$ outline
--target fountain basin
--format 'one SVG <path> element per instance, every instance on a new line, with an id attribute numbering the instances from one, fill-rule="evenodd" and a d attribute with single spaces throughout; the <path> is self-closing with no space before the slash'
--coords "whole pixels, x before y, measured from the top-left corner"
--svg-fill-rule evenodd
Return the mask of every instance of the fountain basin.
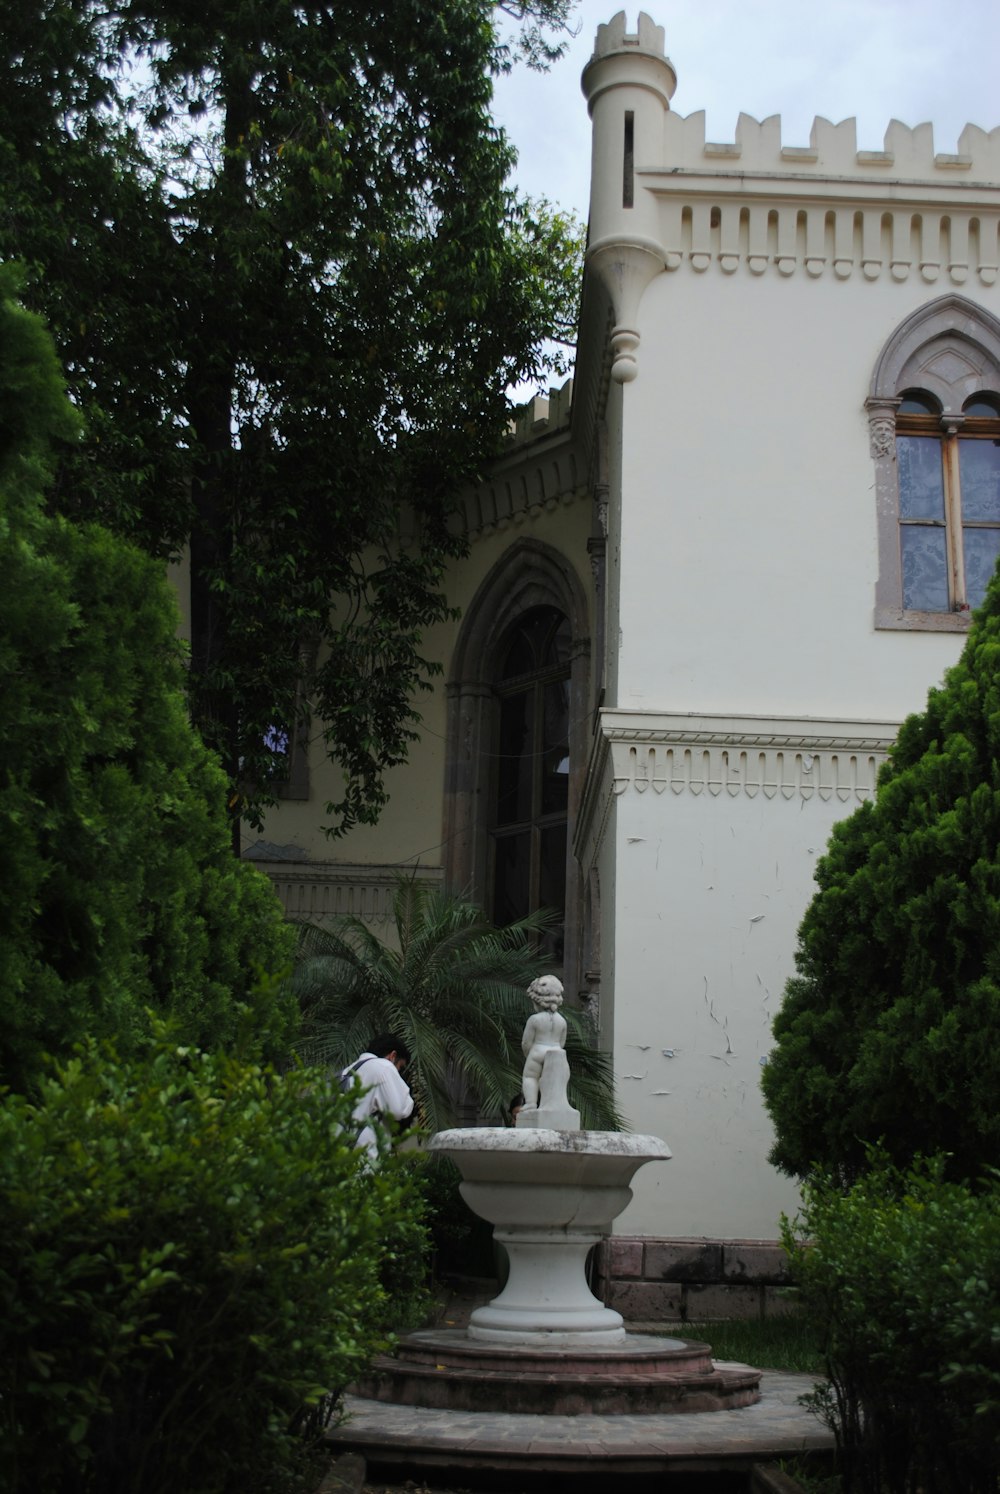
<path id="1" fill-rule="evenodd" d="M 670 1159 L 670 1150 L 660 1138 L 616 1133 L 538 1129 L 477 1128 L 442 1131 L 431 1138 L 429 1149 L 452 1157 L 462 1175 L 461 1193 L 473 1211 L 494 1224 L 494 1238 L 505 1247 L 511 1264 L 507 1283 L 495 1300 L 471 1314 L 468 1339 L 493 1344 L 563 1347 L 622 1344 L 626 1337 L 622 1317 L 595 1298 L 586 1281 L 587 1252 L 611 1231 L 613 1222 L 632 1198 L 630 1182 L 641 1165 Z"/>

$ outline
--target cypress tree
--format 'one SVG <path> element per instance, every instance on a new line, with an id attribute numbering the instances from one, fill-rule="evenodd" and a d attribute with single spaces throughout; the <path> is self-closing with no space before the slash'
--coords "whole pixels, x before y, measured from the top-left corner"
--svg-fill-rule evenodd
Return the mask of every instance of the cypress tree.
<path id="1" fill-rule="evenodd" d="M 288 933 L 267 878 L 231 858 L 221 767 L 189 723 L 175 604 L 159 564 L 97 525 L 80 525 L 44 513 L 42 492 L 54 466 L 53 444 L 73 441 L 79 426 L 64 392 L 53 347 L 39 320 L 17 304 L 15 272 L 0 266 L 0 674 L 0 827 L 5 872 L 0 882 L 0 1083 L 29 1088 L 45 1051 L 65 1055 L 83 1035 L 112 1036 L 124 1054 L 147 1025 L 147 1010 L 175 1017 L 179 1039 L 198 1044 L 230 1043 L 240 1029 L 239 1006 L 250 999 L 262 970 L 277 970 L 289 956 Z M 280 1046 L 291 1016 L 278 1002 L 263 1018 L 270 1041 Z"/>
<path id="2" fill-rule="evenodd" d="M 950 1176 L 976 1182 L 985 1167 L 1000 1164 L 1000 584 L 995 577 L 971 628 L 961 659 L 930 693 L 925 711 L 906 720 L 879 779 L 877 797 L 836 827 L 816 873 L 819 888 L 800 927 L 796 970 L 774 1024 L 775 1048 L 762 1076 L 765 1099 L 778 1133 L 771 1160 L 786 1172 L 804 1177 L 820 1166 L 847 1183 L 865 1170 L 868 1145 L 881 1142 L 893 1161 L 903 1166 L 916 1154 L 949 1153 Z"/>

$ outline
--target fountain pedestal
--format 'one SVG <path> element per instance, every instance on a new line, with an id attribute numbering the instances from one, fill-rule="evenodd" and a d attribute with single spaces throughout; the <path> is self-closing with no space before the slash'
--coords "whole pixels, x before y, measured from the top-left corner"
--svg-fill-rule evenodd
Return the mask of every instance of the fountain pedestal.
<path id="1" fill-rule="evenodd" d="M 574 1345 L 599 1345 L 624 1342 L 625 1330 L 621 1314 L 603 1306 L 590 1290 L 586 1278 L 586 1262 L 590 1249 L 601 1240 L 600 1234 L 578 1235 L 571 1239 L 553 1237 L 552 1232 L 494 1228 L 494 1240 L 503 1245 L 509 1258 L 509 1275 L 504 1289 L 491 1303 L 472 1312 L 467 1332 L 470 1340 L 486 1343 L 522 1345 L 544 1341 L 551 1347 L 570 1347 Z"/>
<path id="2" fill-rule="evenodd" d="M 630 1181 L 642 1164 L 670 1159 L 670 1149 L 659 1138 L 612 1133 L 525 1128 L 480 1128 L 443 1131 L 432 1138 L 429 1149 L 450 1156 L 462 1174 L 461 1192 L 472 1211 L 494 1224 L 494 1238 L 505 1247 L 511 1264 L 506 1285 L 494 1300 L 471 1315 L 468 1338 L 483 1343 L 561 1347 L 622 1343 L 626 1335 L 619 1313 L 603 1306 L 587 1286 L 586 1261 L 589 1250 L 611 1231 L 612 1224 L 631 1199 Z"/>

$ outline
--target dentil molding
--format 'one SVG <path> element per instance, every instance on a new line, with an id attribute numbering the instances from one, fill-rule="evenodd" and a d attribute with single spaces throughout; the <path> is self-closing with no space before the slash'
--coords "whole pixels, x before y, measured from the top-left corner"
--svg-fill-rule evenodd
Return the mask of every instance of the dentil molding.
<path id="1" fill-rule="evenodd" d="M 613 793 L 682 793 L 777 798 L 860 800 L 873 795 L 878 771 L 899 728 L 897 723 L 802 720 L 786 721 L 776 718 L 661 716 L 650 719 L 643 713 L 611 711 L 602 713 L 602 730 L 611 747 Z"/>
<path id="2" fill-rule="evenodd" d="M 577 853 L 585 865 L 592 862 L 603 837 L 612 802 L 623 795 L 734 797 L 780 801 L 817 799 L 852 806 L 874 795 L 879 768 L 887 759 L 899 722 L 679 714 L 606 709 L 601 712 L 576 839 Z"/>

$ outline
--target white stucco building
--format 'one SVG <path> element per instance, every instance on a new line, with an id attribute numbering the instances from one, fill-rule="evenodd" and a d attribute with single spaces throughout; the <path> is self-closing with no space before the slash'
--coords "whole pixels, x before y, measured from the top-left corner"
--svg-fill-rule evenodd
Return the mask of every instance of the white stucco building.
<path id="1" fill-rule="evenodd" d="M 381 823 L 337 844 L 322 837 L 322 761 L 271 818 L 254 853 L 276 878 L 292 913 L 320 917 L 349 909 L 379 919 L 394 870 L 403 864 L 483 901 L 499 918 L 542 902 L 565 905 L 565 987 L 594 1005 L 631 1126 L 667 1139 L 673 1162 L 641 1173 L 615 1254 L 618 1302 L 638 1312 L 718 1281 L 739 1282 L 750 1305 L 774 1260 L 733 1240 L 772 1241 L 795 1190 L 772 1170 L 758 1080 L 816 865 L 832 825 L 873 791 L 876 772 L 899 725 L 959 654 L 970 615 L 1000 549 L 1000 131 L 965 130 L 958 155 L 935 155 L 931 125 L 889 125 L 883 152 L 857 152 L 853 122 L 816 121 L 809 143 L 783 141 L 780 120 L 739 117 L 732 142 L 705 141 L 703 115 L 680 118 L 669 107 L 676 80 L 660 28 L 644 14 L 631 34 L 623 14 L 601 28 L 582 84 L 593 122 L 593 180 L 576 383 L 528 411 L 490 483 L 466 499 L 470 554 L 448 583 L 463 620 L 425 640 L 445 665 L 445 684 L 424 710 L 424 731 Z"/>

